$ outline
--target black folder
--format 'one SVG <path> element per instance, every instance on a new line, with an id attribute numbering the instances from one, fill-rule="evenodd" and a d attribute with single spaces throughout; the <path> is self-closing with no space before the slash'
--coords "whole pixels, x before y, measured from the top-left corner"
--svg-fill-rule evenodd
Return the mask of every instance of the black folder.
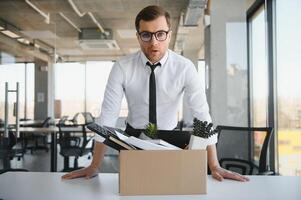
<path id="1" fill-rule="evenodd" d="M 122 130 L 113 128 L 111 127 L 101 126 L 95 123 L 91 123 L 87 125 L 87 128 L 92 131 L 99 135 L 105 139 L 103 143 L 112 148 L 119 151 L 122 150 L 126 150 L 137 149 L 137 148 L 119 139 L 115 132 L 116 131 L 117 131 L 127 136 Z"/>

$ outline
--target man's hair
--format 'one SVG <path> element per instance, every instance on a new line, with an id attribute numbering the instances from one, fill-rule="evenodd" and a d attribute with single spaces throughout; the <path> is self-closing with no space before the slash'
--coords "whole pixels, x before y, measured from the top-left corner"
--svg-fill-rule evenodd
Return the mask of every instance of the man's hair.
<path id="1" fill-rule="evenodd" d="M 166 20 L 169 30 L 171 26 L 170 21 L 170 14 L 165 10 L 162 7 L 154 5 L 150 5 L 152 6 L 148 6 L 141 10 L 136 17 L 135 22 L 135 26 L 138 33 L 139 31 L 139 24 L 141 20 L 146 21 L 151 21 L 156 19 L 159 17 L 164 16 Z"/>

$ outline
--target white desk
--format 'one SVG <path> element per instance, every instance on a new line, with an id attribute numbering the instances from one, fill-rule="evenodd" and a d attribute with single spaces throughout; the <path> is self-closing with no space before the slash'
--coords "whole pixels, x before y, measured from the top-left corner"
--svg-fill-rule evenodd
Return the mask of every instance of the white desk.
<path id="1" fill-rule="evenodd" d="M 208 194 L 204 195 L 192 195 L 170 196 L 119 196 L 118 191 L 118 174 L 101 174 L 89 180 L 82 179 L 68 180 L 62 181 L 60 177 L 64 173 L 50 173 L 28 172 L 10 172 L 0 175 L 0 199 L 7 200 L 70 200 L 133 200 L 181 200 L 243 200 L 301 200 L 301 177 L 264 176 L 250 176 L 250 182 L 243 183 L 234 181 L 227 180 L 220 182 L 213 180 L 211 176 L 208 177 Z"/>

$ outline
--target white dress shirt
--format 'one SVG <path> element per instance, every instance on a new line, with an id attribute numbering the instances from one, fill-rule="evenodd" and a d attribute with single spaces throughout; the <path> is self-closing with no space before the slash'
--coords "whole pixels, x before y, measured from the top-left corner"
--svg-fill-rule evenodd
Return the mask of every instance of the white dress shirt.
<path id="1" fill-rule="evenodd" d="M 161 66 L 157 67 L 154 72 L 156 77 L 157 125 L 159 130 L 171 130 L 175 128 L 177 124 L 177 114 L 183 93 L 185 92 L 187 96 L 187 103 L 192 112 L 192 116 L 204 121 L 211 122 L 211 119 L 205 93 L 201 86 L 201 82 L 195 67 L 191 61 L 177 54 L 169 49 L 160 61 Z M 150 67 L 146 64 L 148 60 L 142 51 L 124 57 L 115 63 L 111 71 L 106 88 L 100 117 L 97 123 L 101 125 L 115 127 L 120 111 L 121 103 L 124 93 L 128 104 L 128 114 L 127 121 L 133 128 L 140 129 L 145 129 L 149 122 L 149 79 L 151 71 Z M 99 135 L 95 140 L 104 141 Z"/>

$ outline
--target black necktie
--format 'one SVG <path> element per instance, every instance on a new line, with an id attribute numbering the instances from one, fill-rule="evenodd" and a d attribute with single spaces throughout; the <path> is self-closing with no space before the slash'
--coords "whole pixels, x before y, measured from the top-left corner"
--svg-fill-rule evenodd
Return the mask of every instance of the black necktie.
<path id="1" fill-rule="evenodd" d="M 159 63 L 153 65 L 149 62 L 146 63 L 149 67 L 150 65 L 151 71 L 149 83 L 149 122 L 153 124 L 157 124 L 156 111 L 156 81 L 154 71 L 157 66 L 161 66 L 161 64 Z"/>

